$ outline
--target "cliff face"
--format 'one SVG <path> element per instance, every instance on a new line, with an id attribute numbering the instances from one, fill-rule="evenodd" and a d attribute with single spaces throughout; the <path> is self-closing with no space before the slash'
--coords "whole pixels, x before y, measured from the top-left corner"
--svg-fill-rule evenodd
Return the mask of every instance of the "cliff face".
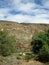
<path id="1" fill-rule="evenodd" d="M 17 42 L 19 42 L 17 46 L 17 47 L 21 46 L 20 47 L 26 48 L 25 49 L 30 47 L 30 43 L 33 35 L 38 32 L 42 31 L 49 28 L 49 25 L 47 24 L 31 24 L 27 23 L 29 24 L 25 23 L 19 23 L 7 21 L 0 21 L 0 30 L 3 29 L 8 30 L 10 34 L 10 35 L 14 35 L 16 39 Z M 21 44 L 21 45 L 20 46 L 20 44 Z"/>

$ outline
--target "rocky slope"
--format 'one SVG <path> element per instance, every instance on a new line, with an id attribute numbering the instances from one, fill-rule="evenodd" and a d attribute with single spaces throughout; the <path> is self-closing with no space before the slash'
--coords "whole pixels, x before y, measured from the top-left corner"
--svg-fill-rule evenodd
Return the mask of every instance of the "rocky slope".
<path id="1" fill-rule="evenodd" d="M 4 31 L 4 29 L 9 31 L 9 34 L 15 36 L 16 41 L 18 44 L 17 45 L 17 49 L 22 51 L 26 50 L 24 51 L 29 51 L 30 47 L 31 40 L 34 34 L 38 32 L 42 31 L 49 28 L 49 25 L 47 24 L 35 24 L 23 23 L 19 23 L 8 21 L 2 21 L 1 19 L 0 24 L 0 30 L 3 29 Z"/>
<path id="2" fill-rule="evenodd" d="M 0 21 L 0 29 L 3 29 L 1 28 L 8 30 L 10 34 L 11 32 L 11 35 L 15 35 L 17 40 L 24 42 L 25 41 L 26 42 L 31 40 L 32 36 L 36 33 L 44 30 L 45 29 L 49 28 L 49 25 L 47 24 L 31 24 L 27 23 L 29 24 L 25 23 L 19 23 L 8 21 Z"/>

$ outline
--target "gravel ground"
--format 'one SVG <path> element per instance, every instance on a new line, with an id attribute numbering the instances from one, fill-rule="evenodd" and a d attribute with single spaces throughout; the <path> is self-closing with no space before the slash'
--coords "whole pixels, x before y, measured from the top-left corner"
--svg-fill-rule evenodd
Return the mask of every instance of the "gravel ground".
<path id="1" fill-rule="evenodd" d="M 2 61 L 0 61 L 0 65 L 44 65 L 44 64 L 38 61 L 32 60 L 28 61 L 30 62 L 26 62 L 26 61 L 21 59 L 17 59 L 17 57 L 15 56 L 9 56 L 11 57 L 7 57 L 5 61 L 5 59 Z"/>

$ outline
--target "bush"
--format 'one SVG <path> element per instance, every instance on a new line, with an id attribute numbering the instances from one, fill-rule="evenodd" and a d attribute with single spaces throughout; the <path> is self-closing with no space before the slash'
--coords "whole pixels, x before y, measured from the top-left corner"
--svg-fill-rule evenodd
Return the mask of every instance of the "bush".
<path id="1" fill-rule="evenodd" d="M 40 51 L 38 58 L 38 60 L 45 62 L 48 62 L 49 60 L 49 47 L 46 43 L 45 46 L 44 44 Z"/>
<path id="2" fill-rule="evenodd" d="M 42 47 L 46 39 L 45 38 L 46 36 L 44 32 L 41 32 L 35 35 L 34 36 L 32 39 L 31 46 L 32 44 L 32 51 L 37 54 L 41 51 L 40 50 Z"/>
<path id="3" fill-rule="evenodd" d="M 38 57 L 38 60 L 45 62 L 49 61 L 49 30 L 48 30 L 44 32 L 41 32 L 35 35 L 33 38 L 31 43 L 32 47 L 32 51 L 35 55 L 36 53 Z"/>
<path id="4" fill-rule="evenodd" d="M 5 56 L 7 56 L 14 52 L 14 50 L 15 50 L 13 45 L 14 41 L 13 37 L 8 35 L 8 31 L 0 31 L 0 55 Z"/>

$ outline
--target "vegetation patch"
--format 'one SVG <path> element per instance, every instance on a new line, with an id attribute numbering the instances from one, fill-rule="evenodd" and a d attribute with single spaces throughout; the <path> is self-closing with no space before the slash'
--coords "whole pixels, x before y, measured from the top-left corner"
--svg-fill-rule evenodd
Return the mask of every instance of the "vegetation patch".
<path id="1" fill-rule="evenodd" d="M 16 51 L 13 44 L 14 44 L 14 40 L 15 41 L 13 37 L 8 35 L 8 31 L 0 31 L 0 55 L 2 56 L 6 56 L 10 55 Z"/>
<path id="2" fill-rule="evenodd" d="M 32 39 L 31 46 L 32 44 L 32 52 L 37 55 L 36 60 L 38 60 L 44 62 L 49 62 L 49 30 L 43 32 L 41 32 L 35 35 L 34 36 Z"/>

